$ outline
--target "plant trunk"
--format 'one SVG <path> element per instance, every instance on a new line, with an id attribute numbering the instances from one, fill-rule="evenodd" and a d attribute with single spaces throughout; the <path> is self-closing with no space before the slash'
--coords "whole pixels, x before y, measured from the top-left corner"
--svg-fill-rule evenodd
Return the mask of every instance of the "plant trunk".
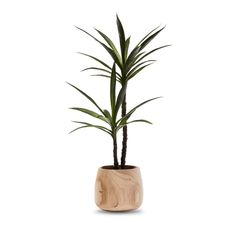
<path id="1" fill-rule="evenodd" d="M 121 161 L 121 168 L 124 169 L 126 163 L 126 159 L 127 145 L 128 135 L 127 130 L 127 126 L 124 126 L 123 129 L 123 135 L 122 146 Z M 126 95 L 125 95 L 122 105 L 122 116 L 123 118 L 126 114 Z"/>
<path id="2" fill-rule="evenodd" d="M 116 137 L 113 137 L 113 152 L 114 164 L 114 168 L 117 169 L 119 168 L 119 165 L 117 155 L 117 141 Z"/>

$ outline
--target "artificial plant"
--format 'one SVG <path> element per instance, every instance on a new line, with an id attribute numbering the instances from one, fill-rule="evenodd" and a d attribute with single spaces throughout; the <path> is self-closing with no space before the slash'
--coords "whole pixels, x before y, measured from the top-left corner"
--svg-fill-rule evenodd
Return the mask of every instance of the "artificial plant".
<path id="1" fill-rule="evenodd" d="M 94 36 L 83 29 L 79 27 L 75 26 L 78 29 L 88 35 L 100 44 L 109 54 L 112 58 L 114 62 L 119 68 L 119 72 L 116 72 L 116 80 L 120 82 L 121 86 L 127 88 L 128 81 L 134 77 L 145 68 L 149 66 L 155 62 L 155 60 L 145 60 L 148 56 L 156 51 L 171 45 L 166 45 L 155 48 L 147 52 L 144 51 L 145 47 L 166 27 L 162 27 L 158 26 L 151 31 L 143 38 L 139 42 L 132 50 L 129 50 L 130 40 L 131 37 L 126 37 L 124 29 L 122 24 L 118 16 L 116 16 L 117 30 L 118 30 L 120 46 L 120 50 L 118 50 L 112 40 L 105 34 L 99 30 L 95 29 L 99 35 L 103 38 L 104 42 L 98 39 Z M 84 55 L 91 58 L 99 63 L 103 67 L 89 67 L 84 69 L 83 71 L 90 70 L 94 70 L 99 71 L 102 73 L 92 75 L 95 76 L 110 77 L 112 73 L 112 68 L 106 63 L 102 60 L 92 55 L 80 52 L 80 54 Z M 125 168 L 124 167 L 126 163 L 127 141 L 128 135 L 127 125 L 123 125 L 123 135 L 121 157 L 121 168 Z M 125 92 L 121 107 L 121 114 L 124 121 L 127 117 L 127 89 L 125 89 Z"/>

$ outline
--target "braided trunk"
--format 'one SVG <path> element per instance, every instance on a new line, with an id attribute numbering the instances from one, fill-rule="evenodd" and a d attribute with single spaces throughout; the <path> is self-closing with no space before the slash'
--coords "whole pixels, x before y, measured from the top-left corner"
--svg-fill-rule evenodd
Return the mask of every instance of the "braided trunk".
<path id="1" fill-rule="evenodd" d="M 114 168 L 117 169 L 119 168 L 119 165 L 117 155 L 117 141 L 116 137 L 113 137 L 113 152 L 114 164 Z"/>
<path id="2" fill-rule="evenodd" d="M 128 135 L 127 130 L 127 126 L 124 126 L 123 129 L 123 137 L 122 144 L 121 161 L 121 169 L 124 169 L 125 167 L 126 161 L 127 145 Z M 126 114 L 126 95 L 125 95 L 122 105 L 122 116 L 123 118 Z"/>

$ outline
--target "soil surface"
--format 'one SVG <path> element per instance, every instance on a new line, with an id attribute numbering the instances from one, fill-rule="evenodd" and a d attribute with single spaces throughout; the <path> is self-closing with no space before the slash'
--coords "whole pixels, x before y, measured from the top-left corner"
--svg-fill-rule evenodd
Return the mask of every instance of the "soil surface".
<path id="1" fill-rule="evenodd" d="M 119 170 L 126 169 L 133 169 L 137 167 L 135 166 L 127 165 L 126 164 L 124 168 L 121 168 L 121 166 L 119 166 Z M 108 166 L 103 166 L 100 168 L 105 169 L 111 169 L 114 170 L 112 169 L 116 170 L 118 169 L 115 169 L 113 165 L 106 165 Z"/>

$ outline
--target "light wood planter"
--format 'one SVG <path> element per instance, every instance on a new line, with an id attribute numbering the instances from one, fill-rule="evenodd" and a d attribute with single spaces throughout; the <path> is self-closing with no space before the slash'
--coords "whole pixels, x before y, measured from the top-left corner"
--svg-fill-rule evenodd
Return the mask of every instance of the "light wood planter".
<path id="1" fill-rule="evenodd" d="M 142 203 L 143 195 L 142 181 L 141 177 L 140 168 L 133 166 L 129 166 L 125 169 L 111 169 L 111 166 L 105 166 L 98 169 L 98 171 L 95 186 L 95 199 L 96 205 L 100 208 L 104 210 L 111 211 L 125 211 L 134 210 L 140 207 Z"/>

